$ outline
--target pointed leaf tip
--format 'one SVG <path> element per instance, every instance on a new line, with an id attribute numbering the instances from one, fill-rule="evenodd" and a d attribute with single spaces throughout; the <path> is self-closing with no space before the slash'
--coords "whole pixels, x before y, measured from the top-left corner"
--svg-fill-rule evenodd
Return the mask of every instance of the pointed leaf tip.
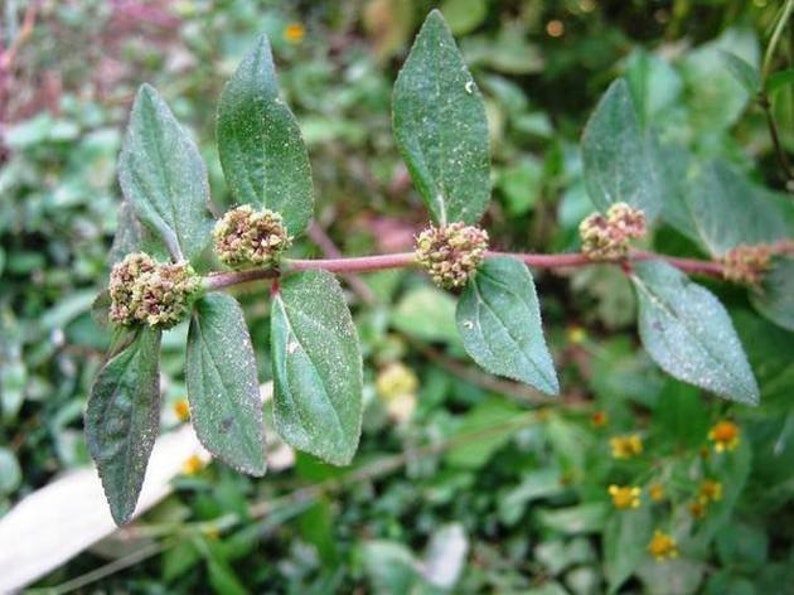
<path id="1" fill-rule="evenodd" d="M 633 281 L 639 301 L 639 332 L 644 347 L 659 366 L 673 377 L 710 391 L 725 398 L 756 406 L 759 401 L 759 388 L 727 311 L 716 297 L 705 288 L 689 280 L 687 276 L 663 261 L 648 261 L 634 264 Z"/>
<path id="2" fill-rule="evenodd" d="M 490 198 L 490 158 L 488 126 L 483 98 L 466 65 L 446 22 L 438 9 L 429 13 L 395 82 L 393 94 L 393 128 L 396 142 L 414 183 L 435 222 L 442 225 L 458 221 L 475 224 L 487 208 Z"/>
<path id="3" fill-rule="evenodd" d="M 559 385 L 553 362 L 543 337 L 539 304 L 533 280 L 529 270 L 520 262 L 513 258 L 488 258 L 467 285 L 459 301 L 456 312 L 456 321 L 466 350 L 475 362 L 490 372 L 523 382 L 549 395 L 559 394 Z"/>
<path id="4" fill-rule="evenodd" d="M 232 192 L 238 202 L 267 208 L 280 213 L 289 232 L 293 235 L 301 233 L 307 226 L 313 214 L 313 189 L 308 153 L 295 117 L 280 96 L 273 57 L 267 35 L 261 35 L 254 47 L 245 57 L 223 91 L 218 109 L 217 132 L 219 154 L 223 171 Z"/>
<path id="5" fill-rule="evenodd" d="M 274 414 L 277 431 L 289 444 L 335 465 L 346 465 L 352 460 L 359 442 L 362 419 L 362 360 L 355 326 L 338 282 L 334 276 L 324 271 L 313 271 L 292 275 L 282 282 L 279 293 L 273 300 L 271 326 L 271 344 L 275 385 Z"/>
<path id="6" fill-rule="evenodd" d="M 264 476 L 266 469 L 266 447 L 262 401 L 260 396 L 255 356 L 242 310 L 234 298 L 222 293 L 213 293 L 205 296 L 198 301 L 189 328 L 187 348 L 186 375 L 192 421 L 198 438 L 209 451 L 236 470 L 256 476 Z"/>

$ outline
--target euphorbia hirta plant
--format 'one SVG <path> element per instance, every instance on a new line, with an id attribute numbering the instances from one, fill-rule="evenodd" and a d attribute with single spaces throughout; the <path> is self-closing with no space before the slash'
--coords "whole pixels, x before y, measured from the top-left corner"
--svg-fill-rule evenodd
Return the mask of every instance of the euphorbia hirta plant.
<path id="1" fill-rule="evenodd" d="M 491 197 L 488 128 L 483 98 L 439 11 L 429 14 L 395 83 L 393 105 L 394 139 L 429 213 L 429 226 L 416 235 L 416 252 L 302 261 L 288 257 L 292 241 L 304 234 L 313 214 L 313 192 L 308 156 L 296 120 L 279 94 L 269 42 L 263 35 L 243 61 L 220 97 L 217 136 L 221 165 L 237 206 L 214 221 L 205 166 L 194 143 L 153 87 L 144 84 L 136 95 L 119 162 L 119 178 L 124 197 L 114 250 L 110 286 L 105 301 L 114 335 L 110 352 L 93 385 L 86 417 L 87 437 L 116 523 L 132 518 L 159 425 L 159 349 L 162 332 L 183 320 L 189 321 L 185 371 L 192 423 L 200 440 L 214 456 L 245 473 L 262 476 L 267 468 L 263 413 L 254 347 L 239 304 L 222 290 L 255 279 L 270 284 L 270 351 L 273 368 L 275 428 L 287 443 L 333 464 L 348 465 L 357 451 L 362 421 L 362 359 L 353 319 L 335 274 L 414 266 L 423 268 L 440 287 L 458 294 L 457 323 L 466 352 L 487 371 L 521 381 L 554 396 L 561 387 L 543 335 L 538 297 L 529 267 L 573 267 L 605 262 L 621 266 L 634 284 L 639 301 L 639 334 L 650 355 L 670 374 L 723 397 L 750 404 L 758 402 L 759 390 L 725 308 L 709 290 L 688 280 L 687 273 L 756 280 L 773 268 L 768 258 L 753 270 L 753 259 L 723 259 L 724 251 L 707 260 L 673 258 L 633 249 L 628 242 L 641 237 L 664 214 L 662 178 L 654 172 L 647 131 L 641 130 L 624 80 L 612 84 L 588 125 L 582 145 L 588 189 L 594 204 L 603 211 L 583 221 L 581 253 L 549 255 L 503 253 L 488 249 L 495 242 L 479 224 Z M 769 236 L 770 254 L 783 258 L 791 249 Z M 779 318 L 777 305 L 758 292 L 758 301 Z"/>

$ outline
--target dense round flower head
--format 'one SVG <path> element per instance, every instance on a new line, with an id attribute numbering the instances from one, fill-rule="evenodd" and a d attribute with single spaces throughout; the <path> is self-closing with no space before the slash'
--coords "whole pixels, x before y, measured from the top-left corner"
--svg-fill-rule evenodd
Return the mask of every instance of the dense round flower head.
<path id="1" fill-rule="evenodd" d="M 200 287 L 200 279 L 188 262 L 172 263 L 158 263 L 150 256 L 144 253 L 134 253 L 128 255 L 113 267 L 110 279 L 109 290 L 111 301 L 109 316 L 113 322 L 125 326 L 144 324 L 163 329 L 170 328 L 185 318 L 189 311 L 191 301 Z"/>
<path id="2" fill-rule="evenodd" d="M 668 559 L 673 559 L 678 557 L 677 541 L 672 536 L 660 530 L 656 530 L 648 546 L 649 553 L 658 561 L 664 561 Z"/>
<path id="3" fill-rule="evenodd" d="M 216 223 L 213 233 L 216 252 L 223 263 L 233 268 L 267 267 L 276 265 L 282 253 L 291 245 L 292 241 L 283 222 L 281 215 L 268 209 L 255 210 L 251 205 L 242 205 L 229 211 Z"/>
<path id="4" fill-rule="evenodd" d="M 731 451 L 736 449 L 740 442 L 740 429 L 733 421 L 723 420 L 714 425 L 709 432 L 708 437 L 714 444 L 714 449 L 718 452 Z"/>
<path id="5" fill-rule="evenodd" d="M 610 445 L 612 452 L 612 457 L 616 459 L 629 459 L 640 455 L 643 451 L 643 447 L 642 438 L 636 433 L 631 435 L 615 436 L 610 439 Z"/>
<path id="6" fill-rule="evenodd" d="M 618 486 L 613 484 L 609 486 L 608 491 L 609 495 L 612 497 L 613 505 L 618 509 L 637 509 L 640 505 L 641 488 L 634 486 Z"/>
<path id="7" fill-rule="evenodd" d="M 646 233 L 646 222 L 644 214 L 639 210 L 621 202 L 611 205 L 606 214 L 594 213 L 582 221 L 579 227 L 580 236 L 582 241 L 582 253 L 592 260 L 615 260 L 625 258 L 628 253 L 630 240 L 643 237 Z"/>
<path id="8" fill-rule="evenodd" d="M 463 287 L 481 263 L 487 249 L 489 240 L 487 232 L 475 226 L 469 226 L 461 222 L 457 222 L 445 226 L 437 227 L 431 226 L 420 233 L 416 240 L 416 261 L 423 266 L 437 285 L 445 289 L 455 289 Z"/>

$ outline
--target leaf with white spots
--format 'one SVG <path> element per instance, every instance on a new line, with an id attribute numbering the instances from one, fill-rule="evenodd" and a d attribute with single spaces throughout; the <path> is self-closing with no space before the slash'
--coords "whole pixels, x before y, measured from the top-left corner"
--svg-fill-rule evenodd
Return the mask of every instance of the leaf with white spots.
<path id="1" fill-rule="evenodd" d="M 119 182 L 126 200 L 133 206 L 136 216 L 164 242 L 174 260 L 196 260 L 209 244 L 212 218 L 208 209 L 210 193 L 206 169 L 195 144 L 154 88 L 143 84 L 136 95 L 119 159 Z"/>
<path id="2" fill-rule="evenodd" d="M 710 391 L 725 398 L 752 405 L 759 402 L 759 389 L 741 344 L 726 310 L 717 298 L 705 288 L 690 281 L 688 277 L 669 264 L 660 261 L 635 262 L 632 278 L 638 298 L 639 308 L 639 332 L 644 347 L 659 366 L 673 377 Z"/>
<path id="3" fill-rule="evenodd" d="M 187 344 L 186 379 L 192 421 L 199 440 L 214 455 L 234 468 L 251 475 L 260 476 L 266 472 L 266 449 L 262 402 L 259 390 L 255 357 L 249 333 L 240 307 L 232 297 L 219 293 L 205 295 L 196 304 L 190 325 Z"/>
<path id="4" fill-rule="evenodd" d="M 286 442 L 296 448 L 313 454 L 332 464 L 344 465 L 350 462 L 356 451 L 360 436 L 362 417 L 362 362 L 356 330 L 342 291 L 335 277 L 323 270 L 295 274 L 284 279 L 272 302 L 271 341 L 275 389 L 274 410 L 276 428 Z"/>
<path id="5" fill-rule="evenodd" d="M 393 128 L 396 142 L 418 191 L 423 198 L 434 221 L 441 225 L 458 221 L 475 224 L 487 208 L 490 197 L 490 167 L 488 125 L 483 98 L 472 77 L 441 13 L 435 9 L 428 16 L 394 85 L 393 100 Z"/>
<path id="6" fill-rule="evenodd" d="M 586 186 L 590 197 L 596 207 L 605 212 L 614 203 L 623 202 L 642 210 L 649 219 L 655 218 L 663 203 L 661 192 L 661 175 L 655 160 L 654 138 L 642 131 L 636 109 L 626 79 L 618 79 L 607 90 L 589 119 L 581 140 L 581 148 Z"/>
<path id="7" fill-rule="evenodd" d="M 478 269 L 474 277 L 467 284 L 457 306 L 456 319 L 465 349 L 474 360 L 487 371 L 523 382 L 548 394 L 558 394 L 559 386 L 553 362 L 543 336 L 539 305 L 533 279 L 527 268 L 520 262 L 511 258 L 488 258 Z"/>
<path id="8" fill-rule="evenodd" d="M 237 201 L 267 208 L 280 213 L 289 232 L 294 235 L 303 232 L 312 216 L 313 206 L 312 181 L 308 154 L 295 118 L 289 108 L 280 97 L 270 45 L 266 36 L 262 34 L 251 52 L 247 54 L 223 92 L 218 109 L 217 137 L 219 154 L 225 177 Z"/>
<path id="9" fill-rule="evenodd" d="M 97 466 L 114 521 L 120 525 L 128 521 L 134 511 L 143 482 L 147 465 L 159 428 L 160 399 L 158 362 L 161 332 L 144 326 L 134 334 L 126 333 L 120 336 L 112 350 L 113 354 L 100 370 L 93 384 L 88 402 L 85 421 L 86 435 L 89 451 Z"/>

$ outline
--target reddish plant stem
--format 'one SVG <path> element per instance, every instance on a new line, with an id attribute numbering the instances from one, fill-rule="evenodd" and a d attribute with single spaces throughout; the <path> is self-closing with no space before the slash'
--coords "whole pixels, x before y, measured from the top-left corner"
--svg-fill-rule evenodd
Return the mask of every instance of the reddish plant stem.
<path id="1" fill-rule="evenodd" d="M 282 262 L 282 271 L 267 270 L 215 273 L 205 279 L 205 289 L 212 291 L 251 281 L 276 278 L 282 273 L 312 270 L 325 270 L 332 273 L 343 274 L 359 273 L 414 266 L 416 262 L 414 252 L 399 253 L 343 258 L 319 259 L 287 259 Z M 709 260 L 671 257 L 647 251 L 633 250 L 627 260 L 615 263 L 630 267 L 631 262 L 660 259 L 689 274 L 699 274 L 721 278 L 723 274 L 723 267 L 721 263 Z M 591 260 L 584 255 L 578 253 L 546 255 L 542 254 L 495 252 L 488 251 L 485 258 L 499 256 L 515 258 L 534 268 L 568 268 L 610 263 Z"/>

